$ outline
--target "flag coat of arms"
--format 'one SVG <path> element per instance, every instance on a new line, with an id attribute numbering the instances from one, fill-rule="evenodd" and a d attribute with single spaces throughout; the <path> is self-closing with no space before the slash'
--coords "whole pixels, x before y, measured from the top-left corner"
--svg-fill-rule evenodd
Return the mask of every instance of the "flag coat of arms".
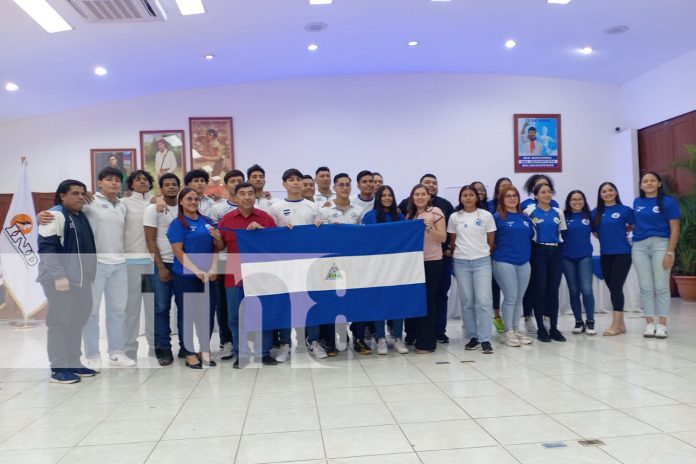
<path id="1" fill-rule="evenodd" d="M 423 252 L 424 226 L 422 221 L 402 221 L 375 225 L 315 225 L 236 232 L 239 247 L 246 311 L 258 307 L 262 313 L 264 328 L 304 327 L 335 322 L 337 316 L 344 316 L 350 322 L 396 319 L 422 316 L 427 313 Z"/>
<path id="2" fill-rule="evenodd" d="M 3 275 L 6 288 L 22 312 L 25 319 L 42 309 L 46 301 L 41 285 L 36 282 L 39 258 L 37 241 L 38 229 L 35 210 L 28 179 L 27 164 L 23 159 L 20 171 L 18 186 L 13 196 L 11 204 L 0 233 L 0 252 L 2 256 L 0 262 L 4 271 Z"/>

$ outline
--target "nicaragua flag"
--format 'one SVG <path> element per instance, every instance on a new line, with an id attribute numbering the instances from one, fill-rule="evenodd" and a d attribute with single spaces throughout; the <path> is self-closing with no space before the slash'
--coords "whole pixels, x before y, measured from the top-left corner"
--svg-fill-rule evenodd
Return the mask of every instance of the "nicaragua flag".
<path id="1" fill-rule="evenodd" d="M 333 323 L 341 314 L 350 322 L 396 319 L 422 316 L 427 313 L 423 251 L 424 223 L 416 220 L 372 225 L 315 225 L 236 232 L 239 247 L 246 311 L 251 309 L 249 305 L 260 304 L 263 316 L 264 329 L 312 326 Z"/>

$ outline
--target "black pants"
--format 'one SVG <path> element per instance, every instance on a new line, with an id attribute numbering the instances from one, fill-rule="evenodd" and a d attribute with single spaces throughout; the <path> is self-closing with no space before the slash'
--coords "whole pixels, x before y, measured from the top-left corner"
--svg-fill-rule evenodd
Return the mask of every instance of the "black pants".
<path id="1" fill-rule="evenodd" d="M 448 310 L 448 293 L 451 286 L 453 267 L 453 260 L 451 257 L 443 256 L 442 262 L 443 270 L 437 290 L 437 335 L 445 335 L 447 322 Z"/>
<path id="2" fill-rule="evenodd" d="M 540 245 L 534 244 L 532 251 L 530 287 L 532 291 L 534 310 L 534 315 L 539 329 L 543 329 L 543 316 L 549 317 L 551 329 L 557 329 L 559 302 L 559 290 L 562 274 L 562 258 L 560 246 L 556 246 Z"/>
<path id="3" fill-rule="evenodd" d="M 411 319 L 410 328 L 415 336 L 415 347 L 419 350 L 428 350 L 432 351 L 436 349 L 437 329 L 437 310 L 438 288 L 442 276 L 443 268 L 443 264 L 440 259 L 435 261 L 425 261 L 425 279 L 426 289 L 427 315 L 420 317 Z"/>
<path id="4" fill-rule="evenodd" d="M 492 281 L 492 308 L 495 310 L 500 310 L 501 298 L 501 291 L 500 287 L 494 277 L 493 276 Z"/>
<path id="5" fill-rule="evenodd" d="M 226 343 L 232 343 L 232 334 L 228 322 L 228 314 L 227 297 L 224 282 L 224 271 L 219 274 L 217 279 L 213 283 L 217 288 L 218 301 L 217 302 L 216 313 L 219 332 L 220 344 L 223 345 Z"/>
<path id="6" fill-rule="evenodd" d="M 613 311 L 624 312 L 624 297 L 623 288 L 632 263 L 632 259 L 630 254 L 620 254 L 616 255 L 601 255 L 600 260 L 601 267 L 605 283 L 608 287 L 610 292 Z"/>
<path id="7" fill-rule="evenodd" d="M 82 329 L 91 313 L 92 305 L 92 294 L 91 283 L 86 283 L 81 287 L 71 286 L 69 290 L 64 292 L 57 291 L 53 283 L 42 284 L 48 303 L 48 310 L 46 322 L 47 328 L 47 350 L 50 363 L 52 369 L 81 368 L 80 358 L 81 354 Z"/>

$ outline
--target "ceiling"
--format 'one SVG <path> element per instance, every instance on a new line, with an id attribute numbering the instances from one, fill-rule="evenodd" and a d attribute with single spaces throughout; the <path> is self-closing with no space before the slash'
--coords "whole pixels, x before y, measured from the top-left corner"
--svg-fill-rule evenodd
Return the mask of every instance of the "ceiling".
<path id="1" fill-rule="evenodd" d="M 434 3 L 428 0 L 336 0 L 329 6 L 309 6 L 307 0 L 204 0 L 207 14 L 181 17 L 173 0 L 160 0 L 169 17 L 166 22 L 127 24 L 89 24 L 64 0 L 48 0 L 75 30 L 48 35 L 11 0 L 1 0 L 0 13 L 0 122 L 95 104 L 101 102 L 190 88 L 259 80 L 348 74 L 441 72 L 531 75 L 621 84 L 696 47 L 693 19 L 696 15 L 696 0 L 575 0 L 567 6 L 548 5 L 545 0 L 454 0 Z M 307 32 L 303 26 L 314 21 L 326 22 L 328 29 L 318 33 Z M 621 24 L 631 29 L 622 35 L 606 35 L 603 30 Z M 108 67 L 109 75 L 100 78 L 91 73 L 96 64 Z M 577 53 L 577 48 L 589 45 L 596 51 L 588 57 Z M 4 90 L 4 82 L 16 82 L 21 89 L 11 93 Z M 502 45 L 512 37 L 519 45 L 510 51 Z M 217 55 L 213 62 L 202 59 L 207 51 Z M 306 49 L 311 41 L 321 48 L 313 53 Z M 420 41 L 416 48 L 405 45 L 410 40 Z"/>

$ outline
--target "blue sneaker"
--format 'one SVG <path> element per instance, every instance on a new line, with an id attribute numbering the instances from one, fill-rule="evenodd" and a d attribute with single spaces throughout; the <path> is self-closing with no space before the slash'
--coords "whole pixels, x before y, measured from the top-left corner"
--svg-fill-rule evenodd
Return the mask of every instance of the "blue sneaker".
<path id="1" fill-rule="evenodd" d="M 60 369 L 52 370 L 50 379 L 50 383 L 68 384 L 72 384 L 80 382 L 81 378 L 77 375 L 67 370 Z"/>
<path id="2" fill-rule="evenodd" d="M 71 368 L 67 370 L 80 377 L 92 377 L 96 375 L 98 371 L 81 366 L 83 367 L 75 368 Z"/>

